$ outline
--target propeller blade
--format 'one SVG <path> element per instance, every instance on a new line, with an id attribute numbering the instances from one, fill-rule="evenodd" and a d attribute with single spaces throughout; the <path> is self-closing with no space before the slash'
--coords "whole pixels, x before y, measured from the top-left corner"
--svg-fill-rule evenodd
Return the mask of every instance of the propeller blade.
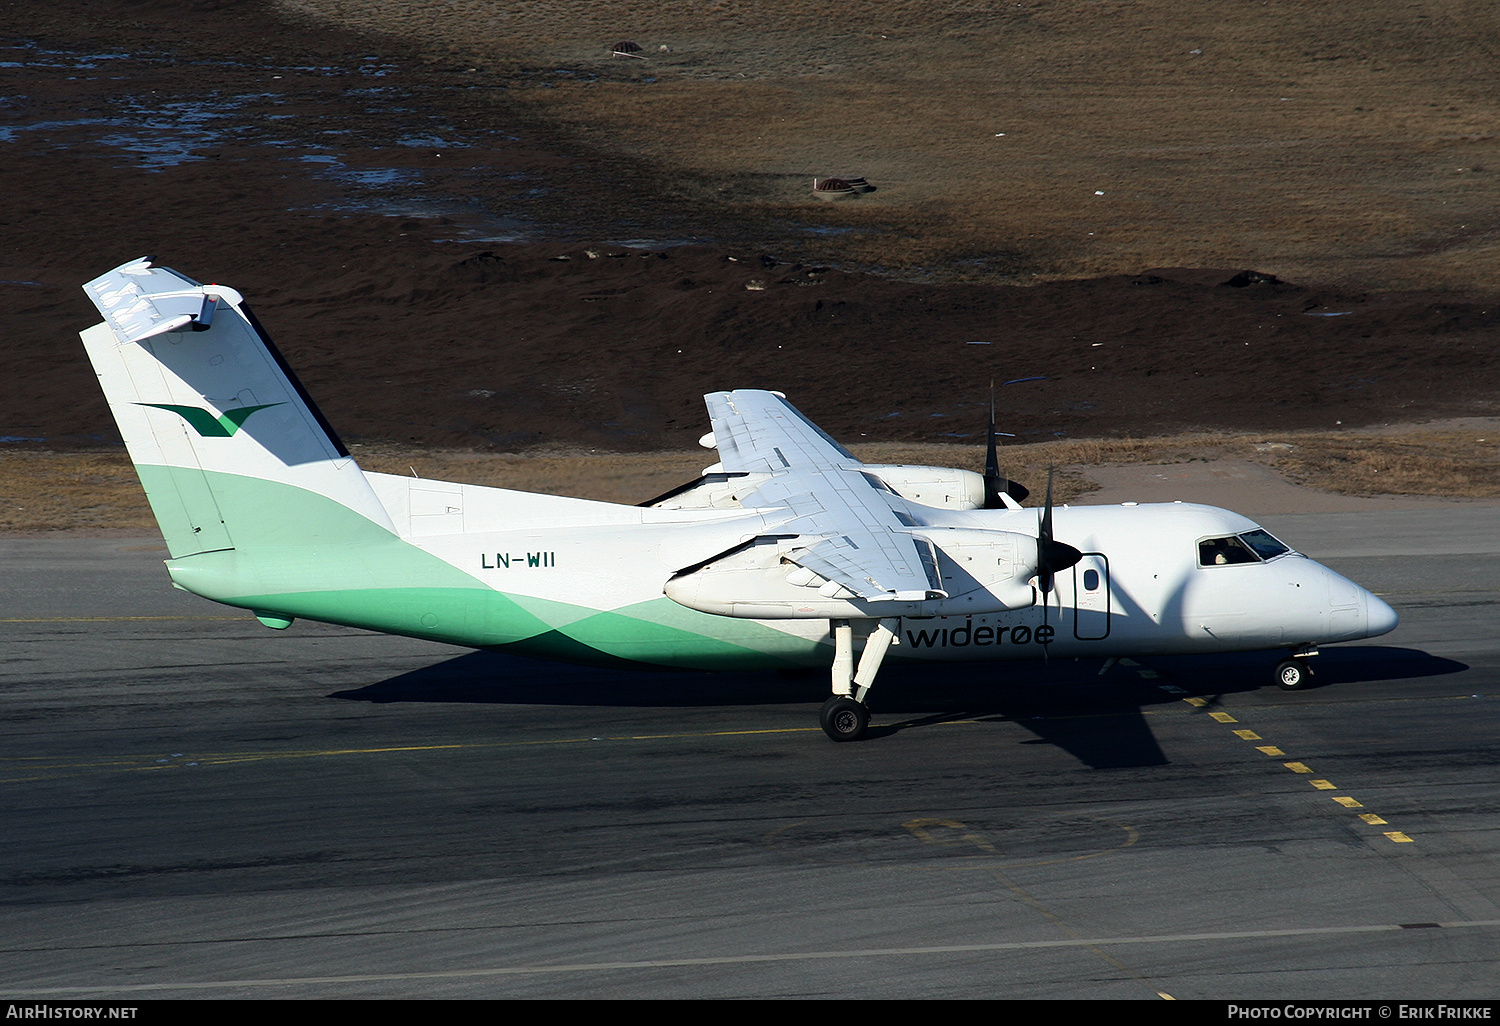
<path id="1" fill-rule="evenodd" d="M 1038 560 L 1037 579 L 1043 603 L 1043 627 L 1049 626 L 1050 598 L 1053 582 L 1053 575 L 1048 555 L 1052 542 L 1052 489 L 1053 467 L 1049 466 L 1044 508 L 1043 512 L 1039 515 L 1037 555 Z M 1044 648 L 1044 657 L 1048 654 Z"/>
<path id="2" fill-rule="evenodd" d="M 1053 580 L 1053 570 L 1049 556 L 1053 540 L 1052 526 L 1053 522 L 1053 481 L 1054 467 L 1049 465 L 1044 508 L 1039 520 L 1038 535 L 1038 577 L 1043 595 L 1051 594 Z"/>
<path id="3" fill-rule="evenodd" d="M 998 462 L 997 441 L 994 400 L 994 384 L 992 380 L 990 389 L 986 460 L 984 475 L 984 509 L 1006 508 L 1001 496 L 1006 490 L 1007 480 L 1000 474 Z"/>
<path id="4" fill-rule="evenodd" d="M 1081 551 L 1066 543 L 1056 541 L 1053 535 L 1053 497 L 1052 486 L 1055 467 L 1049 466 L 1044 508 L 1039 517 L 1038 528 L 1038 559 L 1037 578 L 1043 601 L 1043 626 L 1049 626 L 1050 598 L 1056 573 L 1070 568 L 1079 562 L 1082 556 Z M 1044 661 L 1046 661 L 1048 650 L 1044 648 Z"/>
<path id="5" fill-rule="evenodd" d="M 1054 575 L 1075 565 L 1082 557 L 1081 551 L 1066 543 L 1056 541 L 1053 535 L 1053 505 L 1052 490 L 1054 467 L 1049 467 L 1045 504 L 1039 519 L 1038 534 L 1038 583 L 1044 595 L 1049 595 L 1053 587 Z"/>
<path id="6" fill-rule="evenodd" d="M 990 385 L 990 392 L 986 460 L 984 476 L 984 509 L 1009 508 L 1001 498 L 1001 494 L 1008 495 L 1019 505 L 1030 495 L 1029 490 L 1020 484 L 1010 480 L 1000 472 L 998 460 L 998 437 L 995 418 L 994 381 Z"/>

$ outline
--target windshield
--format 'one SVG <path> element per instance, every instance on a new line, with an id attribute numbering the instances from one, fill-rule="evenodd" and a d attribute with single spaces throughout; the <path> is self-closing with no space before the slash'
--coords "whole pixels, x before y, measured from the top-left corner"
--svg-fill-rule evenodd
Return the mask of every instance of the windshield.
<path id="1" fill-rule="evenodd" d="M 1255 563 L 1273 558 L 1292 550 L 1264 530 L 1257 529 L 1240 535 L 1199 540 L 1199 565 L 1203 567 L 1225 565 Z"/>
<path id="2" fill-rule="evenodd" d="M 1239 535 L 1239 538 L 1262 559 L 1267 560 L 1290 551 L 1288 547 L 1262 528 Z"/>
<path id="3" fill-rule="evenodd" d="M 1199 566 L 1207 566 L 1252 563 L 1259 562 L 1258 557 L 1236 536 L 1206 539 L 1199 542 Z"/>

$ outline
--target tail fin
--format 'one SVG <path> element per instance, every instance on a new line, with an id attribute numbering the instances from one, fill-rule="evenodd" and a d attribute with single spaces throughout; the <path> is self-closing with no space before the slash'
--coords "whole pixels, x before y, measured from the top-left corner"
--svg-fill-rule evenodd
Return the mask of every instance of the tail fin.
<path id="1" fill-rule="evenodd" d="M 303 545 L 349 541 L 351 522 L 362 535 L 372 529 L 395 532 L 391 520 L 366 479 L 234 289 L 201 284 L 141 258 L 89 282 L 83 289 L 106 319 L 81 335 L 173 558 L 248 547 Z"/>

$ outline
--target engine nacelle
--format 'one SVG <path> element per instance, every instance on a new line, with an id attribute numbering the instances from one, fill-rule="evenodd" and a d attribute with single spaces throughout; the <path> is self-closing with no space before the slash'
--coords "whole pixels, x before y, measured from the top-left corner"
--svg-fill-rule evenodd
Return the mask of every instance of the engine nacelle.
<path id="1" fill-rule="evenodd" d="M 958 510 L 982 509 L 985 501 L 985 484 L 982 474 L 955 468 L 914 465 L 866 465 L 860 468 L 863 472 L 877 479 L 902 498 L 931 507 Z"/>
<path id="2" fill-rule="evenodd" d="M 642 504 L 646 507 L 668 509 L 721 509 L 736 508 L 742 505 L 741 497 L 758 487 L 773 475 L 766 473 L 726 473 L 709 468 L 698 478 Z"/>
<path id="3" fill-rule="evenodd" d="M 938 615 L 962 615 L 996 612 L 1026 607 L 1035 604 L 1036 594 L 1029 582 L 1038 572 L 1038 538 L 1016 532 L 963 528 L 922 528 L 918 533 L 933 543 L 937 553 L 937 564 L 947 596 Z"/>

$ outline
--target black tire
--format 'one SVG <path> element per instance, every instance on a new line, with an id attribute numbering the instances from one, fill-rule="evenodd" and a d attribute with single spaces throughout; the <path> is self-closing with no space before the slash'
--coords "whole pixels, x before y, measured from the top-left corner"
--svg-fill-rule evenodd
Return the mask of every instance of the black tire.
<path id="1" fill-rule="evenodd" d="M 1275 671 L 1276 683 L 1281 689 L 1291 691 L 1300 690 L 1306 687 L 1310 681 L 1311 673 L 1306 664 L 1296 659 L 1287 659 L 1278 664 Z"/>
<path id="2" fill-rule="evenodd" d="M 863 737 L 868 727 L 869 715 L 868 709 L 862 704 L 847 696 L 832 696 L 822 707 L 820 714 L 820 723 L 823 730 L 830 739 L 837 742 L 856 741 Z"/>

